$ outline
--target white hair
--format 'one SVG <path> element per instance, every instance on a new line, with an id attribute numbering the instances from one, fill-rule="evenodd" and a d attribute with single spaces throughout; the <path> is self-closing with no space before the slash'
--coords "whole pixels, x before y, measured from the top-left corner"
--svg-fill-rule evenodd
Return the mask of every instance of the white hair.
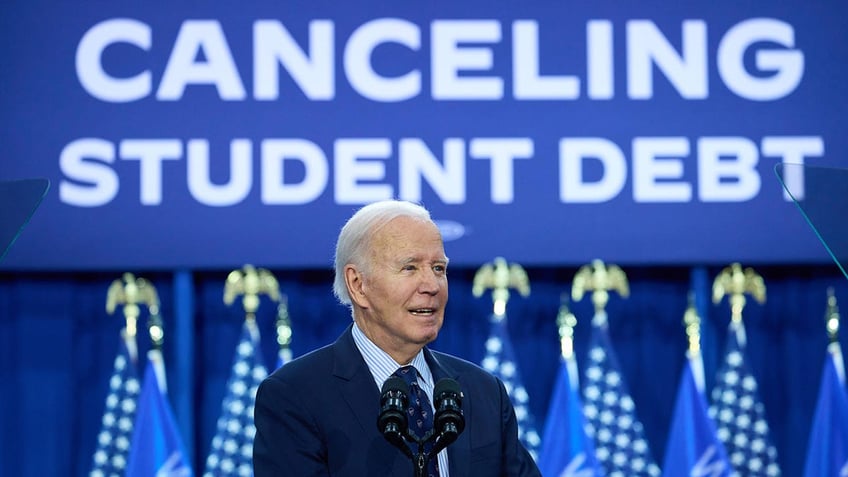
<path id="1" fill-rule="evenodd" d="M 353 264 L 363 270 L 368 271 L 370 265 L 365 254 L 368 249 L 372 237 L 379 228 L 397 217 L 410 217 L 432 221 L 429 211 L 420 205 L 405 201 L 395 200 L 387 200 L 372 203 L 361 208 L 351 216 L 341 230 L 337 241 L 334 262 L 335 274 L 333 288 L 334 294 L 342 304 L 350 306 L 352 302 L 346 286 L 344 269 L 346 265 Z"/>

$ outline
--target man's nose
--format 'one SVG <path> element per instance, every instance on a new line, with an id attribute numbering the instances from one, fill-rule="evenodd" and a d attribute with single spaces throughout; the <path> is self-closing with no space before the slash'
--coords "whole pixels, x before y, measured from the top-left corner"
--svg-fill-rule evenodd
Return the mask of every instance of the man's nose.
<path id="1" fill-rule="evenodd" d="M 422 275 L 421 283 L 419 285 L 419 289 L 421 293 L 425 293 L 429 294 L 434 295 L 440 291 L 441 285 L 441 277 L 437 276 L 436 273 L 430 270 L 426 270 Z"/>

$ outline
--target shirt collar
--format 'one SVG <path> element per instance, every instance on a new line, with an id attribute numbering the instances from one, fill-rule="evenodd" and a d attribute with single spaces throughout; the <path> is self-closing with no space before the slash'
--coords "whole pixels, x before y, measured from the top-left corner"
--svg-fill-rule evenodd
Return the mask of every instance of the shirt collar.
<path id="1" fill-rule="evenodd" d="M 398 363 L 389 355 L 370 340 L 354 322 L 352 329 L 352 335 L 356 345 L 363 357 L 378 387 L 381 388 L 384 382 L 400 367 L 409 364 L 415 367 L 419 374 L 419 381 L 423 381 L 427 388 L 432 389 L 433 385 L 433 379 L 432 374 L 424 356 L 423 349 L 416 354 L 411 363 Z"/>

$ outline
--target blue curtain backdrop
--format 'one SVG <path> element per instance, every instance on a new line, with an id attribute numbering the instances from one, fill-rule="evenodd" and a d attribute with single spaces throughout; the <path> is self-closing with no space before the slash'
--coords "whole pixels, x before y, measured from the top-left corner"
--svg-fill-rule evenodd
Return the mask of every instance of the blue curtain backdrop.
<path id="1" fill-rule="evenodd" d="M 0 474 L 17 476 L 88 475 L 123 320 L 121 311 L 110 317 L 105 310 L 106 290 L 122 271 L 90 273 L 0 273 L 0 383 Z M 848 283 L 834 266 L 755 266 L 768 287 L 768 301 L 762 306 L 750 299 L 744 313 L 748 339 L 748 360 L 756 375 L 784 475 L 801 475 L 827 341 L 823 320 L 828 286 L 833 286 L 841 303 L 848 303 Z M 183 280 L 168 272 L 131 271 L 152 281 L 159 292 L 165 326 L 165 358 L 168 369 L 169 395 L 196 473 L 201 473 L 214 431 L 244 317 L 240 302 L 228 307 L 222 300 L 227 270 L 183 272 Z M 686 343 L 682 320 L 694 274 L 688 267 L 623 267 L 630 281 L 631 295 L 625 300 L 614 294 L 608 306 L 610 335 L 656 461 L 662 462 Z M 555 322 L 562 292 L 569 292 L 576 268 L 530 268 L 531 295 L 525 299 L 514 293 L 508 304 L 509 330 L 537 424 L 543 428 L 559 361 L 559 344 Z M 292 349 L 295 357 L 334 340 L 350 320 L 347 309 L 337 304 L 331 294 L 331 272 L 323 270 L 275 270 L 282 292 L 287 295 L 293 330 Z M 450 299 L 445 326 L 433 347 L 478 362 L 483 358 L 491 311 L 491 295 L 475 299 L 471 292 L 474 269 L 450 269 Z M 726 298 L 721 304 L 704 306 L 704 350 L 708 391 L 712 388 L 717 361 L 723 348 L 730 313 Z M 265 363 L 276 363 L 275 306 L 265 297 L 258 313 Z M 578 319 L 575 340 L 578 362 L 585 362 L 592 312 L 590 299 L 569 305 Z M 699 301 L 709 300 L 709 285 L 724 265 L 700 269 Z M 140 357 L 150 345 L 144 326 L 147 316 L 143 314 L 139 324 Z"/>

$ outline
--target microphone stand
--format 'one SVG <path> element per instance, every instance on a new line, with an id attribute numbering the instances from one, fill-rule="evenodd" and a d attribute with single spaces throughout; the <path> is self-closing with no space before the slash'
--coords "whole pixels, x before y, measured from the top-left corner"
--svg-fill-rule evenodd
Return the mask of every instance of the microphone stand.
<path id="1" fill-rule="evenodd" d="M 433 457 L 455 441 L 464 428 L 465 423 L 461 408 L 462 394 L 458 384 L 454 380 L 444 379 L 437 382 L 433 393 L 443 390 L 436 399 L 437 409 L 434 415 L 434 426 L 421 437 L 408 428 L 406 416 L 403 411 L 407 403 L 406 392 L 403 388 L 405 383 L 401 378 L 391 377 L 384 383 L 381 401 L 382 409 L 377 422 L 379 430 L 387 440 L 411 460 L 415 477 L 427 477 L 427 468 Z M 433 440 L 433 444 L 429 452 L 425 452 L 424 445 Z M 412 443 L 416 444 L 417 452 L 412 452 Z M 441 430 L 437 434 L 436 423 Z"/>
<path id="2" fill-rule="evenodd" d="M 411 441 L 417 443 L 417 451 L 415 456 L 409 455 L 412 461 L 414 473 L 414 477 L 427 477 L 427 467 L 430 461 L 433 456 L 426 452 L 424 452 L 424 444 L 429 441 L 433 440 L 435 436 L 435 430 L 431 428 L 423 438 L 418 438 L 412 431 L 408 430 L 406 438 Z"/>

